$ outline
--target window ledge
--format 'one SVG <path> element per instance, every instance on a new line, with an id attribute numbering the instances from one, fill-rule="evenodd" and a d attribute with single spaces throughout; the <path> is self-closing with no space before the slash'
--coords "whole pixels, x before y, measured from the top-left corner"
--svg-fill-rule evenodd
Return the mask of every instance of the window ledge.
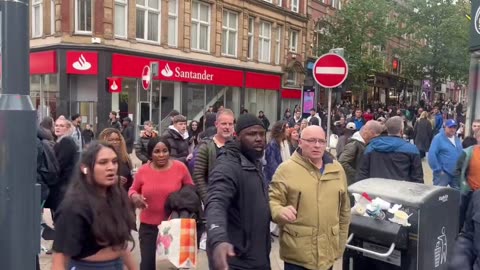
<path id="1" fill-rule="evenodd" d="M 209 55 L 212 53 L 208 50 L 203 50 L 199 49 L 191 48 L 191 51 L 194 52 L 206 54 L 210 54 Z"/>
<path id="2" fill-rule="evenodd" d="M 92 31 L 76 31 L 75 30 L 74 35 L 81 35 L 85 36 L 88 35 L 92 35 Z"/>
<path id="3" fill-rule="evenodd" d="M 154 41 L 142 39 L 136 38 L 136 40 L 138 43 L 142 43 L 151 45 L 155 45 L 160 46 L 160 42 L 158 41 Z"/>
<path id="4" fill-rule="evenodd" d="M 238 57 L 235 55 L 231 55 L 222 53 L 221 56 L 223 57 L 235 59 Z"/>

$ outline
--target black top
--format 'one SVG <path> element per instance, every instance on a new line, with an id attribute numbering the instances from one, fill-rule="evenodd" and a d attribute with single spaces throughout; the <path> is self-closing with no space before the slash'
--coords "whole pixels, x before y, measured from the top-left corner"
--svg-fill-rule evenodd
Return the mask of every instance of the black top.
<path id="1" fill-rule="evenodd" d="M 93 233 L 92 228 L 94 214 L 93 214 L 92 209 L 85 205 L 73 205 L 73 202 L 69 201 L 70 202 L 63 203 L 55 216 L 55 239 L 53 245 L 53 250 L 58 253 L 62 253 L 67 256 L 70 256 L 72 259 L 77 260 L 91 256 L 95 254 L 102 249 L 106 247 L 98 244 Z"/>

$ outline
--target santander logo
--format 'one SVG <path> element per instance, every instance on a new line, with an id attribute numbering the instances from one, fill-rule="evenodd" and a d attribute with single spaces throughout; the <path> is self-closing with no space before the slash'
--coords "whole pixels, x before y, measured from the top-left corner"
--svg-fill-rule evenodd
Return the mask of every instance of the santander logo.
<path id="1" fill-rule="evenodd" d="M 179 66 L 175 67 L 173 71 L 170 67 L 168 63 L 167 62 L 161 72 L 161 75 L 167 78 L 169 78 L 173 76 L 176 78 L 185 79 L 191 79 L 209 81 L 213 81 L 214 77 L 214 74 L 209 73 L 205 68 L 203 72 L 187 71 L 182 70 Z"/>
<path id="2" fill-rule="evenodd" d="M 170 77 L 174 74 L 173 73 L 168 64 L 166 64 L 164 68 L 161 72 L 162 75 L 166 77 Z"/>
<path id="3" fill-rule="evenodd" d="M 89 63 L 86 59 L 83 54 L 81 54 L 78 60 L 79 61 L 76 61 L 72 64 L 73 68 L 77 70 L 84 71 L 88 70 L 92 67 L 91 63 Z"/>
<path id="4" fill-rule="evenodd" d="M 117 91 L 118 89 L 118 85 L 117 85 L 115 80 L 114 80 L 110 88 L 112 91 Z"/>

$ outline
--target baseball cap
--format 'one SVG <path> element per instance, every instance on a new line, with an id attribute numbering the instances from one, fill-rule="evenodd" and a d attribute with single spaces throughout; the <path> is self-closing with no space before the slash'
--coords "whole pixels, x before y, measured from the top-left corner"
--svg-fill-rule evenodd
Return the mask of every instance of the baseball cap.
<path id="1" fill-rule="evenodd" d="M 355 123 L 351 122 L 349 122 L 346 126 L 347 129 L 352 130 L 356 130 L 356 126 Z"/>
<path id="2" fill-rule="evenodd" d="M 459 126 L 458 125 L 456 121 L 452 119 L 448 119 L 446 123 L 445 122 L 445 126 L 449 128 L 455 127 Z"/>

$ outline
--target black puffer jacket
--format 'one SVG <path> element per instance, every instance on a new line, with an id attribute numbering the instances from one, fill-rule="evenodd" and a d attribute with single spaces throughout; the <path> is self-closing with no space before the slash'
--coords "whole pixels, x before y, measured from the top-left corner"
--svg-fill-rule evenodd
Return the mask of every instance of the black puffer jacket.
<path id="1" fill-rule="evenodd" d="M 270 269 L 269 255 L 271 247 L 270 230 L 269 226 L 271 217 L 268 200 L 268 196 L 264 187 L 263 175 L 260 163 L 256 164 L 249 160 L 241 153 L 239 144 L 235 141 L 229 141 L 222 149 L 217 159 L 216 165 L 209 175 L 208 197 L 206 204 L 207 228 L 208 228 L 207 249 L 212 250 L 222 242 L 228 242 L 234 246 L 236 256 L 229 259 L 229 269 L 237 269 L 263 270 Z"/>
<path id="2" fill-rule="evenodd" d="M 189 145 L 188 140 L 183 138 L 176 130 L 169 128 L 169 129 L 165 131 L 163 135 L 168 141 L 171 147 L 170 156 L 171 157 L 184 163 L 187 164 L 186 159 L 186 158 L 189 154 Z"/>
<path id="3" fill-rule="evenodd" d="M 453 255 L 449 261 L 448 270 L 480 270 L 480 260 L 479 256 L 480 252 L 480 242 L 478 241 L 480 238 L 480 191 L 475 191 L 471 196 L 470 202 L 468 208 L 465 221 L 464 226 L 455 243 Z"/>
<path id="4" fill-rule="evenodd" d="M 149 157 L 147 151 L 148 142 L 153 138 L 158 136 L 158 134 L 156 131 L 152 131 L 152 133 L 148 134 L 145 131 L 141 131 L 140 134 L 138 141 L 134 144 L 135 149 L 135 153 L 137 157 L 137 158 L 141 160 L 143 165 L 149 161 Z"/>

